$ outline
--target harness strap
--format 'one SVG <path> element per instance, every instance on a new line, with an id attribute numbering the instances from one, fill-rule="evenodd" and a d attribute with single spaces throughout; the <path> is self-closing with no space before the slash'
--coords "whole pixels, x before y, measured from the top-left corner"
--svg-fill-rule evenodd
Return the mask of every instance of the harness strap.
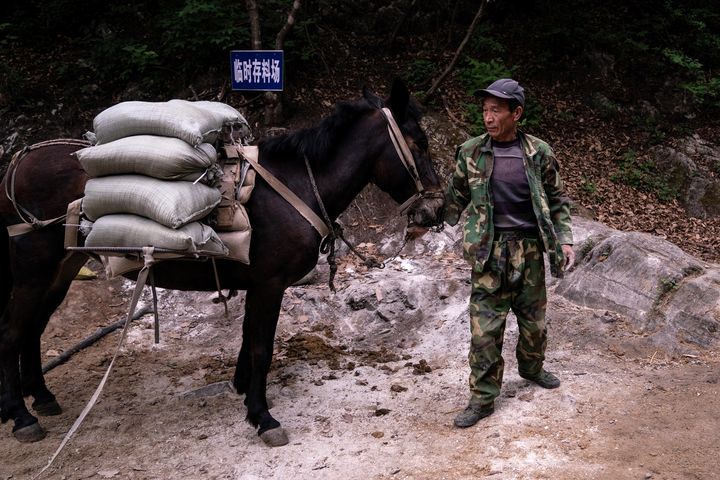
<path id="1" fill-rule="evenodd" d="M 143 247 L 144 261 L 144 265 L 138 276 L 128 312 L 125 322 L 116 350 L 104 375 L 100 383 L 91 397 L 87 404 L 61 442 L 59 446 L 48 462 L 32 479 L 36 479 L 42 475 L 51 465 L 78 429 L 97 401 L 106 383 L 126 337 L 134 313 L 142 291 L 147 281 L 150 270 L 155 262 L 153 255 L 154 251 L 152 247 Z"/>
<path id="2" fill-rule="evenodd" d="M 330 233 L 330 229 L 316 213 L 300 198 L 270 172 L 259 164 L 258 159 L 258 147 L 254 146 L 250 146 L 236 145 L 237 150 L 276 192 L 277 192 L 301 214 L 318 232 L 323 239 Z"/>
<path id="3" fill-rule="evenodd" d="M 21 235 L 52 225 L 60 223 L 66 218 L 66 214 L 57 217 L 45 220 L 39 219 L 17 202 L 15 195 L 15 178 L 20 163 L 30 151 L 49 146 L 66 145 L 85 147 L 91 145 L 89 141 L 73 139 L 56 139 L 37 143 L 26 147 L 19 151 L 13 156 L 8 168 L 9 181 L 6 196 L 11 202 L 18 216 L 23 223 L 8 226 L 7 229 L 10 237 Z"/>

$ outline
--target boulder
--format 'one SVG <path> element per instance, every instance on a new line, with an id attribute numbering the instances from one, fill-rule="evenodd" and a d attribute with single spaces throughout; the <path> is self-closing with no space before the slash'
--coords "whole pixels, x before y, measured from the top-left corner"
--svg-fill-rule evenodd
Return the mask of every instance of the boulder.
<path id="1" fill-rule="evenodd" d="M 720 181 L 700 168 L 695 160 L 700 158 L 711 165 L 720 165 L 720 149 L 716 146 L 695 135 L 684 139 L 676 148 L 664 146 L 655 147 L 652 152 L 655 164 L 671 189 L 679 193 L 679 200 L 689 214 L 694 217 L 701 218 L 720 216 Z"/>
<path id="2" fill-rule="evenodd" d="M 687 254 L 674 244 L 653 235 L 637 232 L 621 232 L 594 221 L 576 218 L 573 224 L 577 259 L 575 265 L 562 280 L 557 282 L 555 291 L 572 302 L 592 309 L 603 309 L 623 315 L 637 332 L 667 350 L 676 350 L 680 342 L 689 342 L 695 345 L 706 347 L 716 344 L 720 338 L 720 265 L 706 263 Z"/>

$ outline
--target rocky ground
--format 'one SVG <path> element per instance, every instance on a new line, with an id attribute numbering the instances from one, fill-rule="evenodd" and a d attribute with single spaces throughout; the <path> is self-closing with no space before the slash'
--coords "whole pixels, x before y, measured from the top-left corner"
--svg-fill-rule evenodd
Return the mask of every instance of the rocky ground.
<path id="1" fill-rule="evenodd" d="M 283 303 L 268 391 L 272 411 L 289 433 L 290 445 L 273 449 L 266 447 L 246 421 L 242 399 L 228 388 L 242 336 L 243 296 L 231 300 L 229 316 L 207 295 L 160 291 L 161 341 L 153 344 L 152 314 L 134 323 L 100 400 L 42 479 L 165 479 L 169 478 L 280 479 L 401 479 L 715 479 L 720 437 L 717 421 L 720 356 L 716 350 L 678 343 L 672 353 L 644 344 L 630 319 L 612 312 L 578 307 L 550 291 L 548 367 L 564 381 L 559 389 L 546 391 L 518 377 L 513 352 L 518 329 L 511 315 L 506 334 L 506 376 L 495 414 L 465 431 L 452 427 L 452 419 L 466 404 L 468 325 L 466 310 L 469 271 L 459 256 L 456 233 L 428 234 L 381 270 L 369 270 L 343 255 L 334 295 L 328 290 L 323 266 L 312 283 L 289 289 Z M 49 436 L 42 442 L 26 445 L 15 442 L 6 424 L 0 437 L 0 478 L 29 479 L 41 470 L 88 401 L 113 356 L 120 333 L 115 332 L 46 374 L 47 382 L 65 408 L 61 416 L 41 418 Z M 107 280 L 75 281 L 66 300 L 51 321 L 43 341 L 44 360 L 49 360 L 97 329 L 123 317 L 132 284 L 119 279 Z"/>

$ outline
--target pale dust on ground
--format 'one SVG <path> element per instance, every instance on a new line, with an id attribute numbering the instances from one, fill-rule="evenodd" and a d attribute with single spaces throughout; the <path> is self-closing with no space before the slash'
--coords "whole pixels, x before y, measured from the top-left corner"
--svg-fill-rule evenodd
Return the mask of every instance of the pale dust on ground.
<path id="1" fill-rule="evenodd" d="M 323 283 L 290 288 L 284 300 L 268 388 L 271 411 L 289 433 L 290 445 L 274 449 L 265 446 L 245 419 L 244 399 L 226 390 L 214 395 L 201 395 L 203 386 L 231 379 L 242 336 L 243 296 L 230 300 L 228 319 L 210 294 L 160 291 L 161 342 L 153 345 L 152 314 L 135 322 L 99 401 L 43 479 L 474 479 L 720 479 L 716 471 L 720 448 L 719 358 L 716 350 L 672 357 L 653 349 L 634 348 L 641 334 L 628 329 L 623 318 L 574 306 L 551 294 L 547 367 L 564 381 L 558 390 L 544 390 L 518 377 L 514 356 L 517 328 L 510 316 L 505 344 L 505 383 L 494 414 L 466 430 L 452 428 L 452 419 L 467 402 L 467 270 L 459 258 L 446 254 L 439 258 L 400 258 L 378 272 L 343 266 L 336 280 L 340 293 L 333 295 Z M 48 373 L 46 380 L 65 410 L 61 416 L 40 418 L 49 435 L 42 443 L 18 444 L 12 437 L 7 423 L 0 434 L 0 479 L 26 479 L 37 473 L 47 462 L 97 386 L 115 350 L 119 336 L 117 331 Z M 43 341 L 44 362 L 104 325 L 124 317 L 132 284 L 122 280 L 75 281 L 69 295 L 51 321 Z"/>

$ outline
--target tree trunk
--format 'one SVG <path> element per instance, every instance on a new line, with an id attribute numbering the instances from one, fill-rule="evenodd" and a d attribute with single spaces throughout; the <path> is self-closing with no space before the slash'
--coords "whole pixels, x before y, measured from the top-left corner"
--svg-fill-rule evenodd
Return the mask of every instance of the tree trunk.
<path id="1" fill-rule="evenodd" d="M 280 93 L 267 91 L 263 94 L 264 109 L 264 122 L 265 126 L 281 123 L 283 119 L 282 101 Z M 260 20 L 258 6 L 256 0 L 246 0 L 246 4 L 250 21 L 251 33 L 251 49 L 258 50 L 262 49 L 262 43 L 260 27 Z M 301 0 L 295 0 L 292 6 L 285 25 L 281 28 L 276 37 L 275 42 L 275 49 L 283 50 L 285 38 L 295 23 L 295 18 L 297 13 L 301 7 Z"/>
<path id="2" fill-rule="evenodd" d="M 265 108 L 265 116 L 264 120 L 266 125 L 277 124 L 283 121 L 282 97 L 280 92 L 266 92 L 263 97 Z M 285 24 L 278 33 L 275 40 L 275 49 L 282 50 L 284 46 L 285 37 L 295 23 L 295 16 L 302 5 L 300 0 L 294 0 L 292 7 Z"/>
<path id="3" fill-rule="evenodd" d="M 262 45 L 260 24 L 258 8 L 256 0 L 246 0 L 246 4 L 250 21 L 251 37 L 251 48 L 254 50 L 258 50 L 262 49 Z"/>

